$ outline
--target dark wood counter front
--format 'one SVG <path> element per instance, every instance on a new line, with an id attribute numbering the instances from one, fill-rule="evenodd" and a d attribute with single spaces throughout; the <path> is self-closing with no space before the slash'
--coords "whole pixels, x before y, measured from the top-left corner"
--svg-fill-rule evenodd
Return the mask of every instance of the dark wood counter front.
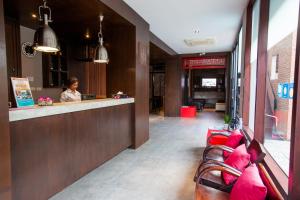
<path id="1" fill-rule="evenodd" d="M 96 168 L 133 144 L 134 128 L 134 104 L 127 104 L 82 111 L 31 119 L 12 122 L 10 123 L 12 162 L 12 178 L 13 200 L 45 200 L 74 182 L 92 170 Z"/>

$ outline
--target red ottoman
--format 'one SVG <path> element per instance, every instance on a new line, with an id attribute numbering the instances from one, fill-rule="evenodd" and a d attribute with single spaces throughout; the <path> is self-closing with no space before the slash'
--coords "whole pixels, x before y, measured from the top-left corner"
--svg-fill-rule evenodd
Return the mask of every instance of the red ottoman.
<path id="1" fill-rule="evenodd" d="M 181 117 L 192 118 L 196 117 L 196 110 L 197 112 L 196 106 L 182 106 L 181 109 Z"/>
<path id="2" fill-rule="evenodd" d="M 215 135 L 217 136 L 213 136 L 211 139 L 210 138 L 209 145 L 224 145 L 227 141 L 228 137 L 219 135 Z M 228 131 L 224 130 L 218 130 L 208 129 L 207 136 L 208 139 L 210 137 L 212 132 L 221 132 L 221 133 L 223 132 L 228 133 Z"/>

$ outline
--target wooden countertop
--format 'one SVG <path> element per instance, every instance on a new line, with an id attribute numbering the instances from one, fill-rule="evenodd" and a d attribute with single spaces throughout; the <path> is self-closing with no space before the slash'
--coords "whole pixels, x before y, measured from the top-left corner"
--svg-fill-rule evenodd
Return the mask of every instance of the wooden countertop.
<path id="1" fill-rule="evenodd" d="M 19 109 L 10 109 L 9 114 L 9 120 L 10 122 L 22 120 L 35 118 L 48 116 L 61 114 L 80 111 L 100 108 L 114 106 L 118 105 L 134 103 L 134 98 L 119 99 L 115 99 L 107 98 L 109 99 L 104 99 L 90 100 L 78 102 L 58 103 L 54 103 L 54 105 L 52 106 L 37 106 L 37 105 L 32 107 Z"/>

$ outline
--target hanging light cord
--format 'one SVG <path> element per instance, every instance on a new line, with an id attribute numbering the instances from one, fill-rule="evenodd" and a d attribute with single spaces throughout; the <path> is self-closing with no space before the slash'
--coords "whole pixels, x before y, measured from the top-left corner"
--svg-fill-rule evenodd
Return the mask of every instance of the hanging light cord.
<path id="1" fill-rule="evenodd" d="M 41 21 L 46 20 L 42 18 L 42 10 L 48 10 L 49 12 L 49 19 L 48 17 L 47 22 L 52 22 L 51 11 L 50 7 L 48 6 L 47 5 L 47 0 L 43 0 L 43 5 L 39 6 L 39 21 Z"/>
<path id="2" fill-rule="evenodd" d="M 102 23 L 104 16 L 102 15 L 99 16 L 100 20 L 100 30 L 98 34 L 99 42 L 102 47 L 103 44 L 103 40 L 102 27 Z"/>

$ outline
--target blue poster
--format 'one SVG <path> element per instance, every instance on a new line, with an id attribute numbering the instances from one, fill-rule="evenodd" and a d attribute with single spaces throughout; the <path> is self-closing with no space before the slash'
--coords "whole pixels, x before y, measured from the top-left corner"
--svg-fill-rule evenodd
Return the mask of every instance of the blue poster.
<path id="1" fill-rule="evenodd" d="M 285 99 L 293 99 L 294 87 L 294 83 L 280 83 L 278 84 L 277 93 L 278 97 Z"/>
<path id="2" fill-rule="evenodd" d="M 289 96 L 288 92 L 289 94 L 289 83 L 283 83 L 282 88 L 282 98 L 287 99 Z"/>

